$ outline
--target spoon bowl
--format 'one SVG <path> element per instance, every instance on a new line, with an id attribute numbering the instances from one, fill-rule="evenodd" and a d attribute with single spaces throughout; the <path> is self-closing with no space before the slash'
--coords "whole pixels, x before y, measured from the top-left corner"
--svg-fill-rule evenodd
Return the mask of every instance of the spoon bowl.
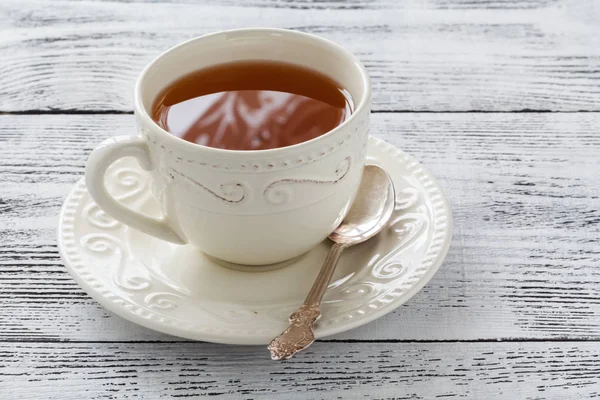
<path id="1" fill-rule="evenodd" d="M 349 246 L 361 243 L 369 239 L 378 233 L 385 227 L 391 216 L 395 205 L 395 192 L 391 179 L 385 170 L 375 165 L 367 165 L 364 170 L 362 180 L 355 200 L 344 221 L 331 233 L 329 237 L 333 242 L 343 244 Z"/>

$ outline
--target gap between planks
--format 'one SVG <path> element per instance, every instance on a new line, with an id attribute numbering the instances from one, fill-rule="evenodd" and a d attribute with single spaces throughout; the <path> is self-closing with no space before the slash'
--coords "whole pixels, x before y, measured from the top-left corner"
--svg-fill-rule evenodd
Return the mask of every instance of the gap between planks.
<path id="1" fill-rule="evenodd" d="M 598 113 L 600 110 L 585 110 L 565 111 L 545 109 L 529 109 L 525 109 L 501 111 L 487 110 L 464 110 L 444 111 L 422 110 L 371 110 L 371 113 L 392 114 L 408 113 L 423 114 L 466 114 L 473 113 L 496 114 L 529 113 L 556 113 L 565 114 L 588 113 Z M 11 115 L 133 115 L 134 111 L 108 110 L 90 110 L 62 109 L 50 109 L 48 110 L 33 110 L 11 111 L 0 111 L 0 116 Z"/>
<path id="2" fill-rule="evenodd" d="M 477 339 L 465 339 L 461 340 L 447 339 L 425 339 L 421 340 L 417 339 L 404 340 L 400 339 L 318 339 L 315 343 L 361 344 L 409 344 L 464 343 L 575 343 L 579 342 L 586 343 L 600 343 L 600 339 L 594 338 L 523 338 Z M 195 340 L 182 339 L 166 340 L 98 340 L 94 341 L 86 340 L 71 340 L 27 338 L 22 340 L 8 339 L 0 339 L 0 343 L 11 343 L 15 344 L 24 343 L 52 343 L 75 344 L 166 344 L 189 343 L 204 343 L 221 345 L 218 343 L 213 343 Z M 236 346 L 234 345 L 228 345 L 222 344 L 225 346 Z M 256 345 L 255 347 L 260 347 L 263 345 Z"/>

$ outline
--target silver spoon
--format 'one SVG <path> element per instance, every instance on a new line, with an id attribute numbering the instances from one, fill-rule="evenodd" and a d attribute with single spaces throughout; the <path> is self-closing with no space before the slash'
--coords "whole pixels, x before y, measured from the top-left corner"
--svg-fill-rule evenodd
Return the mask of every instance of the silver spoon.
<path id="1" fill-rule="evenodd" d="M 314 341 L 313 325 L 321 317 L 320 304 L 325 291 L 328 286 L 342 251 L 347 247 L 364 242 L 377 234 L 387 225 L 395 206 L 395 194 L 393 184 L 388 174 L 381 168 L 373 165 L 365 166 L 360 187 L 354 202 L 345 219 L 335 231 L 330 234 L 329 239 L 334 242 L 324 263 L 303 305 L 290 316 L 290 325 L 284 332 L 270 342 L 268 348 L 274 361 L 291 358 L 296 353 L 310 346 Z"/>

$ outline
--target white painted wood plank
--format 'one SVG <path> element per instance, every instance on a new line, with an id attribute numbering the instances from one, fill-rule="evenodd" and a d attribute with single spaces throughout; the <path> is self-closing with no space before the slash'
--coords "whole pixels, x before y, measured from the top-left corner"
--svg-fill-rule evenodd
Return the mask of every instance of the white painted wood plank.
<path id="1" fill-rule="evenodd" d="M 590 399 L 600 397 L 600 347 L 595 343 L 416 343 L 394 344 L 318 343 L 295 359 L 285 362 L 272 362 L 263 347 L 220 346 L 202 343 L 141 343 L 133 344 L 41 343 L 1 343 L 0 392 L 5 394 L 18 393 L 19 399 L 58 399 L 63 400 L 144 398 L 148 399 L 205 396 L 227 399 L 407 399 L 462 398 L 491 400 L 512 398 L 538 400 Z"/>
<path id="2" fill-rule="evenodd" d="M 470 0 L 428 0 L 424 6 L 422 0 L 409 0 L 403 1 L 387 0 L 271 0 L 219 0 L 218 5 L 224 5 L 246 7 L 264 7 L 298 9 L 332 9 L 336 10 L 353 9 L 400 9 L 405 10 L 425 6 L 432 9 L 528 9 L 555 6 L 561 4 L 561 0 L 480 0 L 476 1 Z M 210 0 L 126 0 L 130 2 L 150 4 L 158 2 L 162 3 L 187 4 L 210 4 L 215 2 Z M 114 0 L 93 0 L 99 2 L 114 2 Z"/>
<path id="3" fill-rule="evenodd" d="M 362 328 L 339 335 L 339 339 L 463 340 L 494 339 L 600 339 L 600 283 L 598 238 L 600 231 L 600 156 L 600 113 L 568 114 L 529 113 L 507 114 L 425 114 L 373 114 L 373 134 L 399 146 L 422 161 L 440 180 L 454 207 L 455 229 L 453 243 L 446 262 L 431 282 L 406 305 L 389 315 Z M 0 116 L 0 329 L 0 338 L 8 340 L 159 340 L 167 337 L 136 326 L 106 312 L 78 288 L 62 266 L 55 244 L 56 215 L 63 200 L 74 182 L 81 177 L 86 156 L 96 144 L 110 135 L 132 134 L 136 130 L 132 115 L 26 116 Z"/>
<path id="4" fill-rule="evenodd" d="M 208 2 L 129 2 L 6 0 L 0 5 L 0 111 L 45 110 L 131 110 L 134 79 L 144 65 L 163 50 L 186 39 L 217 30 L 254 26 L 284 27 L 314 33 L 336 41 L 358 55 L 370 70 L 374 87 L 374 110 L 503 110 L 542 109 L 568 111 L 600 110 L 600 23 L 600 4 L 593 1 L 556 0 L 484 1 L 450 0 L 394 2 L 390 0 L 338 2 L 334 1 L 230 0 L 218 6 Z"/>

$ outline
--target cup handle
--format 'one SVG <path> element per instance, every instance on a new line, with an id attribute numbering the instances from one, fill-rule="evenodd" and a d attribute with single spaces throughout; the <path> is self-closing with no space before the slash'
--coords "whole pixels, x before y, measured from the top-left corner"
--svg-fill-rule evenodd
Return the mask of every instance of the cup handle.
<path id="1" fill-rule="evenodd" d="M 166 217 L 157 219 L 144 215 L 125 206 L 109 194 L 106 188 L 104 179 L 106 171 L 110 165 L 119 159 L 128 156 L 135 157 L 144 170 L 150 170 L 155 168 L 150 157 L 148 146 L 140 137 L 123 136 L 109 139 L 101 143 L 90 155 L 86 164 L 85 175 L 85 181 L 87 189 L 94 201 L 106 212 L 118 221 L 133 228 L 163 240 L 178 244 L 185 244 L 186 242 L 171 226 Z"/>

